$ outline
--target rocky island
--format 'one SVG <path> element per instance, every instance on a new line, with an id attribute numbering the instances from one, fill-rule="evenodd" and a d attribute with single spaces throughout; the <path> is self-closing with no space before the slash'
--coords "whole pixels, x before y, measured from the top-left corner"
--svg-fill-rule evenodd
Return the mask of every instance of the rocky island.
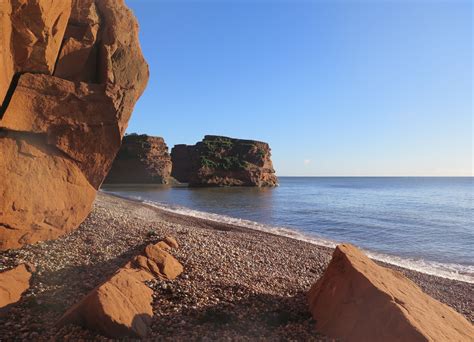
<path id="1" fill-rule="evenodd" d="M 237 139 L 219 136 L 206 135 L 203 140 L 195 145 L 177 145 L 172 149 L 171 156 L 173 165 L 172 170 L 172 176 L 180 182 L 187 183 L 191 186 L 256 186 L 261 187 L 274 186 L 278 184 L 271 158 L 270 148 L 268 144 L 260 141 Z"/>
<path id="2" fill-rule="evenodd" d="M 171 175 L 171 169 L 172 167 L 171 158 L 168 152 L 168 148 L 163 138 L 145 135 L 131 134 L 124 137 L 121 148 L 114 161 L 111 169 L 104 182 L 107 184 L 168 184 L 172 182 Z"/>

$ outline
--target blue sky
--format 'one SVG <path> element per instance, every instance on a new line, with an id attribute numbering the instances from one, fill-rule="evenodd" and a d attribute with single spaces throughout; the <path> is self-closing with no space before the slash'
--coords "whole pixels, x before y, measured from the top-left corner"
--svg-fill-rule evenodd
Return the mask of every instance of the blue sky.
<path id="1" fill-rule="evenodd" d="M 293 1 L 247 0 L 235 1 L 126 0 L 139 20 L 142 49 L 150 66 L 151 76 L 147 89 L 135 108 L 128 131 L 163 136 L 170 147 L 179 143 L 195 144 L 207 133 L 269 142 L 278 175 L 310 176 L 419 175 L 473 175 L 472 66 L 472 1 Z"/>

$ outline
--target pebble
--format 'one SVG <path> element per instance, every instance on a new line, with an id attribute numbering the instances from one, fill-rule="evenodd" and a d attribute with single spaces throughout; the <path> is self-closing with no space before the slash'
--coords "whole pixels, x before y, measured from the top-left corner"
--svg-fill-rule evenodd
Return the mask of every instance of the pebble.
<path id="1" fill-rule="evenodd" d="M 54 324 L 67 309 L 142 250 L 144 245 L 169 235 L 177 237 L 180 248 L 171 252 L 184 265 L 185 273 L 173 282 L 154 281 L 147 284 L 154 291 L 152 304 L 154 315 L 149 339 L 169 341 L 255 340 L 270 341 L 284 340 L 301 341 L 324 341 L 328 339 L 315 331 L 313 321 L 307 310 L 306 292 L 321 275 L 331 258 L 331 249 L 283 237 L 245 229 L 217 230 L 217 224 L 194 218 L 171 214 L 145 205 L 116 198 L 99 192 L 91 215 L 78 229 L 54 241 L 39 243 L 13 251 L 0 252 L 0 269 L 7 269 L 16 265 L 20 260 L 32 263 L 37 267 L 27 298 L 9 310 L 8 315 L 0 316 L 0 335 L 2 340 L 14 340 L 20 338 L 26 340 L 91 340 L 108 341 L 104 337 L 72 325 L 58 329 Z M 450 305 L 463 314 L 472 322 L 474 318 L 474 285 L 431 276 L 391 266 L 402 272 L 435 298 Z M 271 317 L 285 317 L 279 321 Z M 149 231 L 155 232 L 150 239 Z"/>

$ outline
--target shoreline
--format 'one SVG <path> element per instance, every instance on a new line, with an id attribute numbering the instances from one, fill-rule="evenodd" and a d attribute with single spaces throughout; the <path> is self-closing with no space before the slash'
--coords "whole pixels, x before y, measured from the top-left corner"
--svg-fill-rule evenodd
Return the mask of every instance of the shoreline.
<path id="1" fill-rule="evenodd" d="M 289 238 L 308 243 L 320 247 L 334 249 L 336 245 L 344 242 L 338 242 L 320 237 L 315 237 L 307 234 L 297 228 L 281 227 L 220 214 L 210 213 L 176 205 L 170 205 L 129 197 L 123 196 L 108 190 L 101 190 L 102 193 L 112 196 L 131 201 L 177 215 L 214 222 L 219 224 L 259 231 L 270 234 Z M 474 284 L 474 273 L 459 271 L 455 269 L 463 265 L 458 264 L 419 260 L 414 260 L 407 257 L 401 257 L 373 251 L 358 247 L 361 250 L 372 259 L 382 264 L 401 268 L 437 277 Z"/>
<path id="2" fill-rule="evenodd" d="M 166 340 L 230 339 L 299 340 L 328 340 L 323 336 L 317 334 L 306 301 L 306 291 L 322 275 L 331 257 L 333 249 L 290 238 L 248 228 L 171 213 L 135 200 L 126 199 L 99 191 L 92 213 L 78 229 L 56 240 L 39 243 L 12 251 L 0 252 L 1 268 L 5 269 L 22 262 L 32 262 L 37 269 L 30 288 L 19 303 L 10 308 L 7 315 L 0 314 L 0 334 L 5 340 L 23 338 L 36 340 L 78 338 L 108 340 L 80 327 L 68 326 L 58 329 L 53 325 L 68 308 L 112 274 L 147 244 L 169 235 L 175 236 L 181 247 L 173 254 L 184 266 L 184 273 L 175 281 L 157 281 L 149 285 L 154 290 L 152 334 L 148 337 Z M 381 263 L 404 274 L 430 295 L 464 315 L 470 322 L 474 322 L 474 284 L 434 276 Z"/>

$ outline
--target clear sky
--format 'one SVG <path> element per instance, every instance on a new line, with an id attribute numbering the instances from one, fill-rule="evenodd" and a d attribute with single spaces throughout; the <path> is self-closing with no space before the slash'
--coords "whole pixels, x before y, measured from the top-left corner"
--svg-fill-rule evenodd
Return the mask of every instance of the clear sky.
<path id="1" fill-rule="evenodd" d="M 271 145 L 275 167 L 279 176 L 322 175 L 326 176 L 401 175 L 472 175 L 473 171 L 472 15 L 473 7 L 471 0 L 423 1 L 360 1 L 236 0 L 232 1 L 126 0 L 139 20 L 142 49 L 150 66 L 151 76 L 147 89 L 135 108 L 128 131 L 163 136 L 170 147 L 179 143 L 195 144 L 206 134 L 213 134 L 266 141 Z"/>

